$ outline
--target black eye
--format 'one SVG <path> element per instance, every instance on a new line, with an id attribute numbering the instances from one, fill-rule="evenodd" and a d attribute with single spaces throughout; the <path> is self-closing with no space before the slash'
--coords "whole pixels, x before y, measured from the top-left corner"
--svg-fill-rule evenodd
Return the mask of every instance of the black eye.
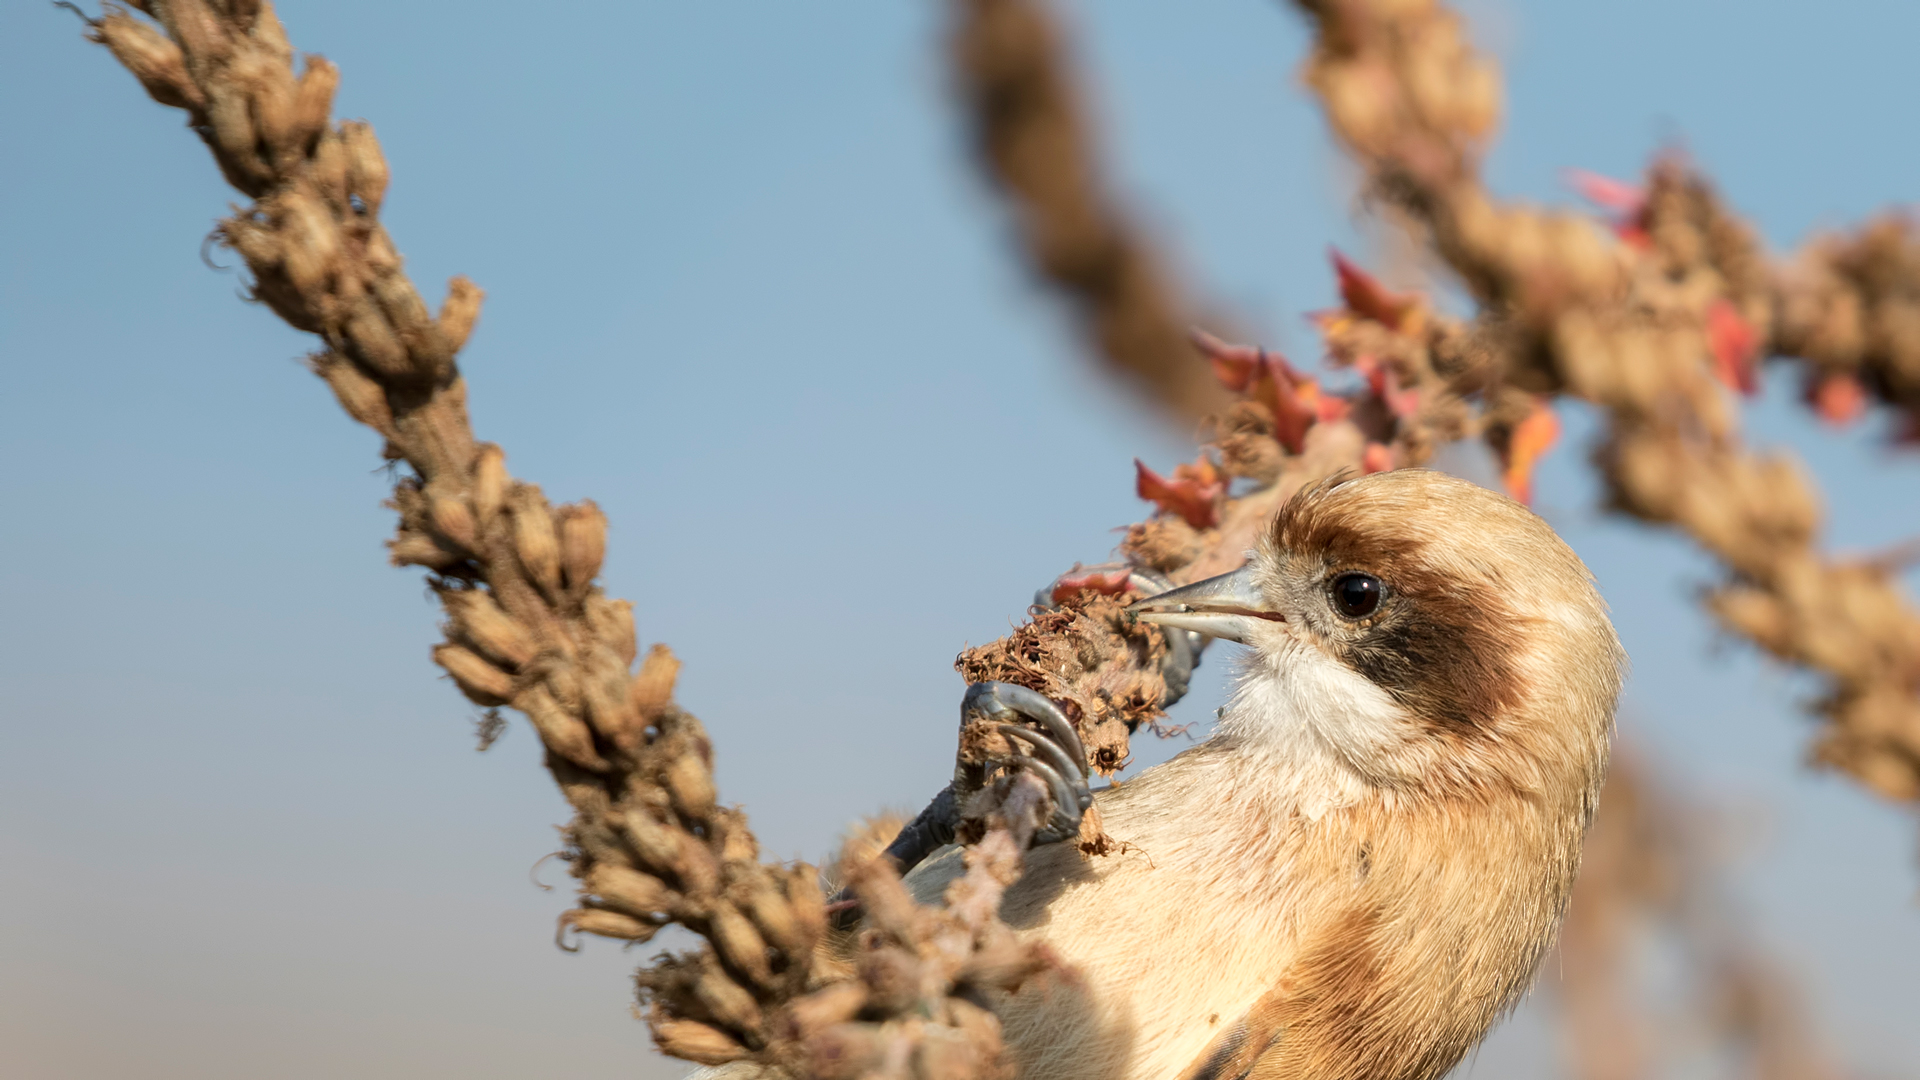
<path id="1" fill-rule="evenodd" d="M 1362 573 L 1345 573 L 1334 579 L 1331 588 L 1332 601 L 1337 611 L 1343 616 L 1356 619 L 1363 618 L 1373 613 L 1378 607 L 1383 590 L 1381 582 L 1373 576 Z"/>

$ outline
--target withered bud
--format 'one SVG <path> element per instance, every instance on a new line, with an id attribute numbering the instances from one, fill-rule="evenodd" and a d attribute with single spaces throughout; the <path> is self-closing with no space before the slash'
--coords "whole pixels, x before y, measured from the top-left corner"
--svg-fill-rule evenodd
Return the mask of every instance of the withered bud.
<path id="1" fill-rule="evenodd" d="M 671 910 L 677 897 L 660 879 L 616 863 L 598 862 L 589 869 L 584 881 L 584 889 L 600 898 L 605 905 L 633 916 L 642 918 Z"/>
<path id="2" fill-rule="evenodd" d="M 452 619 L 454 632 L 494 662 L 513 669 L 525 666 L 539 653 L 538 645 L 531 633 L 505 612 L 491 596 L 478 590 L 443 591 L 441 598 Z"/>
<path id="3" fill-rule="evenodd" d="M 362 121 L 346 121 L 339 128 L 348 166 L 348 189 L 351 195 L 358 196 L 368 217 L 377 216 L 389 181 L 389 172 L 383 153 L 370 125 Z"/>
<path id="4" fill-rule="evenodd" d="M 263 143 L 273 151 L 282 152 L 293 149 L 292 131 L 295 121 L 295 102 L 297 87 L 288 68 L 263 51 L 250 49 L 241 52 L 227 70 L 227 76 L 242 87 L 251 101 L 254 124 Z"/>
<path id="5" fill-rule="evenodd" d="M 759 1030 L 762 1022 L 761 1012 L 751 993 L 734 981 L 717 965 L 711 965 L 694 981 L 693 994 L 715 1020 L 733 1030 L 751 1032 Z"/>
<path id="6" fill-rule="evenodd" d="M 561 708 L 545 687 L 536 687 L 519 696 L 514 704 L 526 714 L 546 747 L 561 758 L 594 772 L 605 772 L 610 766 L 595 748 L 590 730 L 584 721 Z"/>
<path id="7" fill-rule="evenodd" d="M 477 537 L 473 514 L 464 502 L 455 496 L 437 495 L 431 498 L 429 506 L 432 525 L 441 536 L 469 552 L 476 550 Z"/>
<path id="8" fill-rule="evenodd" d="M 704 818 L 714 809 L 716 793 L 709 767 L 697 754 L 683 753 L 672 760 L 662 778 L 676 809 L 689 818 Z"/>
<path id="9" fill-rule="evenodd" d="M 429 536 L 409 529 L 402 529 L 387 545 L 391 564 L 395 566 L 419 565 L 437 571 L 449 569 L 463 561 L 459 555 L 446 549 Z"/>
<path id="10" fill-rule="evenodd" d="M 771 985 L 773 975 L 768 958 L 766 941 L 749 920 L 729 903 L 722 902 L 715 905 L 709 921 L 712 939 L 718 951 L 731 967 L 745 974 L 756 983 L 763 986 Z"/>
<path id="11" fill-rule="evenodd" d="M 639 942 L 650 940 L 658 931 L 659 926 L 620 913 L 594 908 L 581 908 L 566 912 L 560 917 L 562 929 L 569 926 L 584 932 L 606 937 Z"/>
<path id="12" fill-rule="evenodd" d="M 859 982 L 842 982 L 833 984 L 796 1000 L 788 1008 L 787 1017 L 797 1038 L 810 1038 L 829 1026 L 852 1020 L 868 1002 L 868 991 Z"/>
<path id="13" fill-rule="evenodd" d="M 635 851 L 651 870 L 664 873 L 672 872 L 680 860 L 681 849 L 676 829 L 656 820 L 643 809 L 628 809 L 624 817 L 625 832 Z"/>
<path id="14" fill-rule="evenodd" d="M 598 574 L 604 557 L 607 521 L 604 514 L 591 499 L 560 508 L 559 514 L 561 563 L 566 587 L 573 590 L 584 590 Z"/>
<path id="15" fill-rule="evenodd" d="M 466 696 L 477 704 L 491 707 L 505 704 L 512 698 L 515 689 L 512 677 L 472 651 L 456 645 L 442 644 L 433 649 L 433 659 L 444 668 Z"/>
<path id="16" fill-rule="evenodd" d="M 655 644 L 649 651 L 632 683 L 629 700 L 644 719 L 656 716 L 671 702 L 675 684 L 681 664 L 664 644 Z"/>
<path id="17" fill-rule="evenodd" d="M 485 529 L 499 512 L 504 502 L 510 481 L 505 465 L 504 451 L 495 443 L 480 443 L 476 451 L 472 489 L 474 507 L 481 527 Z"/>
<path id="18" fill-rule="evenodd" d="M 439 327 L 451 349 L 456 352 L 465 345 L 480 313 L 485 294 L 483 290 L 463 274 L 450 279 L 447 294 L 438 317 Z"/>
<path id="19" fill-rule="evenodd" d="M 624 667 L 630 667 L 637 654 L 637 641 L 631 601 L 609 600 L 602 596 L 593 596 L 586 601 L 584 613 L 588 626 L 595 639 L 612 649 Z"/>
<path id="20" fill-rule="evenodd" d="M 560 554 L 558 538 L 552 517 L 536 485 L 519 484 L 514 486 L 511 496 L 515 549 L 520 562 L 532 581 L 551 597 L 558 594 L 560 586 Z"/>
<path id="21" fill-rule="evenodd" d="M 313 150 L 308 168 L 308 176 L 320 192 L 334 205 L 344 211 L 348 206 L 348 164 L 344 143 L 337 132 L 323 129 Z"/>
<path id="22" fill-rule="evenodd" d="M 206 103 L 204 94 L 188 75 L 181 49 L 172 41 L 150 26 L 119 11 L 109 9 L 95 25 L 92 32 L 134 76 L 155 101 L 163 105 L 197 111 L 204 110 Z"/>
<path id="23" fill-rule="evenodd" d="M 715 1067 L 748 1056 L 747 1048 L 717 1028 L 697 1021 L 670 1018 L 656 1013 L 649 1018 L 655 1043 L 665 1055 Z"/>
<path id="24" fill-rule="evenodd" d="M 790 955 L 802 954 L 813 938 L 788 903 L 777 879 L 763 879 L 749 894 L 745 907 L 752 919 L 770 943 Z"/>
<path id="25" fill-rule="evenodd" d="M 390 407 L 383 388 L 345 358 L 335 353 L 327 352 L 314 355 L 310 361 L 313 370 L 327 382 L 344 410 L 355 420 L 390 439 L 397 436 Z"/>
<path id="26" fill-rule="evenodd" d="M 333 99 L 339 82 L 339 69 L 321 56 L 310 54 L 305 57 L 305 69 L 298 83 L 289 124 L 288 138 L 290 146 L 304 153 L 325 132 L 330 118 Z"/>

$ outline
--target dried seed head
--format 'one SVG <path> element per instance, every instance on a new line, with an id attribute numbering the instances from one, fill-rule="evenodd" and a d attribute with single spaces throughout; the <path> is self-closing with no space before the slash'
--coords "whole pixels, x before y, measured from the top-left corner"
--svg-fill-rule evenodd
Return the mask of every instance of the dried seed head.
<path id="1" fill-rule="evenodd" d="M 587 871 L 583 890 L 600 898 L 605 905 L 639 918 L 646 918 L 658 913 L 671 911 L 678 898 L 660 879 L 616 863 L 598 861 Z"/>
<path id="2" fill-rule="evenodd" d="M 510 482 L 504 461 L 504 452 L 497 444 L 483 443 L 478 446 L 475 459 L 473 481 L 473 500 L 480 527 L 484 529 L 489 526 L 503 505 Z"/>
<path id="3" fill-rule="evenodd" d="M 598 574 L 604 557 L 607 520 L 593 500 L 584 501 L 564 507 L 559 510 L 561 563 L 566 587 L 576 591 L 584 591 Z"/>
<path id="4" fill-rule="evenodd" d="M 338 353 L 324 352 L 309 358 L 313 370 L 327 382 L 344 410 L 354 419 L 390 439 L 397 437 L 385 390 Z"/>
<path id="5" fill-rule="evenodd" d="M 658 926 L 620 913 L 594 908 L 581 908 L 566 912 L 560 917 L 562 931 L 569 926 L 584 932 L 606 937 L 639 942 L 650 940 L 658 931 Z"/>
<path id="6" fill-rule="evenodd" d="M 513 488 L 512 503 L 515 549 L 521 564 L 531 580 L 545 591 L 551 599 L 560 592 L 560 555 L 558 539 L 551 514 L 537 486 L 517 483 Z"/>
<path id="7" fill-rule="evenodd" d="M 438 318 L 439 327 L 451 349 L 455 352 L 463 348 L 479 316 L 484 298 L 484 291 L 465 276 L 456 276 L 450 280 L 447 294 Z"/>
<path id="8" fill-rule="evenodd" d="M 305 58 L 305 69 L 298 83 L 288 129 L 288 142 L 291 147 L 303 153 L 315 145 L 315 141 L 325 132 L 330 118 L 332 102 L 339 82 L 339 69 L 321 56 L 309 54 Z"/>
<path id="9" fill-rule="evenodd" d="M 206 101 L 201 89 L 189 78 L 182 52 L 176 44 L 150 26 L 119 11 L 109 9 L 96 24 L 92 32 L 135 77 L 154 100 L 163 105 L 197 111 L 205 109 Z"/>
<path id="10" fill-rule="evenodd" d="M 698 755 L 684 752 L 673 759 L 666 768 L 663 780 L 675 807 L 681 814 L 694 819 L 703 819 L 714 809 L 716 794 L 710 768 Z"/>
<path id="11" fill-rule="evenodd" d="M 747 1057 L 749 1052 L 747 1048 L 719 1029 L 697 1021 L 669 1018 L 656 1011 L 649 1019 L 655 1043 L 664 1054 L 705 1065 L 718 1066 Z"/>
<path id="12" fill-rule="evenodd" d="M 652 646 L 633 681 L 630 693 L 630 701 L 643 718 L 652 719 L 661 713 L 672 700 L 674 687 L 681 664 L 664 643 Z"/>
<path id="13" fill-rule="evenodd" d="M 749 920 L 728 902 L 717 903 L 710 917 L 711 937 L 720 954 L 732 968 L 743 973 L 757 984 L 764 986 L 772 984 L 773 975 L 767 954 L 767 942 Z"/>
<path id="14" fill-rule="evenodd" d="M 762 1014 L 751 993 L 730 978 L 718 965 L 714 963 L 694 981 L 693 995 L 713 1018 L 732 1030 L 746 1032 L 756 1032 L 762 1026 Z"/>
<path id="15" fill-rule="evenodd" d="M 389 172 L 383 153 L 370 125 L 362 121 L 347 121 L 338 126 L 348 165 L 348 189 L 350 194 L 358 197 L 368 217 L 377 217 L 389 180 Z"/>
<path id="16" fill-rule="evenodd" d="M 533 660 L 538 653 L 538 646 L 531 633 L 505 612 L 489 594 L 478 590 L 444 591 L 440 597 L 452 618 L 452 632 L 494 662 L 510 669 L 519 669 Z"/>
<path id="17" fill-rule="evenodd" d="M 608 600 L 604 596 L 596 595 L 588 598 L 584 606 L 584 616 L 595 639 L 610 648 L 623 666 L 623 670 L 631 665 L 637 655 L 637 642 L 631 602 L 623 600 Z"/>
<path id="18" fill-rule="evenodd" d="M 513 697 L 515 688 L 513 678 L 472 651 L 456 645 L 442 644 L 434 648 L 433 657 L 448 673 L 466 696 L 477 704 L 485 706 L 505 705 Z"/>
<path id="19" fill-rule="evenodd" d="M 546 747 L 556 755 L 581 767 L 597 773 L 605 773 L 610 767 L 594 746 L 592 733 L 584 721 L 561 708 L 545 687 L 535 687 L 519 696 L 514 705 L 527 715 Z"/>

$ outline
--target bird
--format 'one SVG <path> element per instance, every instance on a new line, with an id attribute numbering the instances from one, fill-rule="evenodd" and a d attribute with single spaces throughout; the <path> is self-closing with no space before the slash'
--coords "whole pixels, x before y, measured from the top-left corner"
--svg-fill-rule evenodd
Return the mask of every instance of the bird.
<path id="1" fill-rule="evenodd" d="M 993 1001 L 1018 1077 L 1038 1080 L 1429 1080 L 1449 1071 L 1525 993 L 1557 933 L 1602 785 L 1627 659 L 1591 573 L 1545 521 L 1507 496 L 1440 472 L 1406 469 L 1311 484 L 1282 505 L 1240 569 L 1133 603 L 1139 619 L 1240 644 L 1231 694 L 1208 739 L 1091 798 L 1119 851 L 1092 858 L 1070 842 L 1034 846 L 1000 913 L 1017 932 L 1046 943 L 1074 977 L 1036 981 Z M 904 880 L 918 901 L 936 904 L 963 867 L 961 849 L 948 846 L 915 865 Z M 1060 780 L 1037 754 L 1033 767 Z"/>

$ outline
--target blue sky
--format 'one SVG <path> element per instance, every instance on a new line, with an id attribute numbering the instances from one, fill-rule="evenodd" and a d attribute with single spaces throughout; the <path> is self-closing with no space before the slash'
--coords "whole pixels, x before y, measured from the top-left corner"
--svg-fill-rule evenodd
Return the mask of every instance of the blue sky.
<path id="1" fill-rule="evenodd" d="M 225 1077 L 671 1075 L 627 1013 L 627 972 L 643 955 L 600 944 L 563 956 L 548 937 L 566 896 L 527 882 L 565 815 L 524 729 L 475 755 L 468 707 L 428 663 L 436 615 L 416 574 L 386 568 L 377 445 L 296 362 L 310 344 L 237 296 L 240 278 L 201 265 L 199 243 L 232 198 L 196 140 L 48 5 L 0 9 L 0 462 L 0 936 L 0 1037 L 11 1077 Z M 922 800 L 943 782 L 960 689 L 953 654 L 1004 633 L 1036 586 L 1073 562 L 1100 558 L 1141 508 L 1131 494 L 1131 457 L 1167 467 L 1191 447 L 1102 382 L 1011 256 L 996 208 L 970 172 L 944 91 L 937 3 L 508 5 L 289 0 L 280 9 L 294 42 L 341 65 L 340 114 L 373 121 L 394 171 L 384 216 L 425 293 L 466 272 L 491 294 L 466 354 L 476 427 L 556 499 L 595 497 L 611 517 L 609 590 L 636 602 L 643 641 L 667 640 L 686 662 L 681 695 L 715 736 L 723 795 L 745 803 L 769 853 L 817 858 L 854 815 Z M 1490 177 L 1503 194 L 1557 201 L 1564 166 L 1629 176 L 1661 145 L 1684 145 L 1779 248 L 1916 195 L 1920 160 L 1909 126 L 1920 9 L 1906 3 L 1486 2 L 1469 7 L 1479 39 L 1504 59 L 1511 102 Z M 1920 1072 L 1914 815 L 1803 766 L 1810 683 L 1715 635 L 1690 598 L 1714 570 L 1681 539 L 1600 516 L 1581 460 L 1592 422 L 1577 411 L 1542 475 L 1540 505 L 1599 575 L 1636 666 L 1621 726 L 1688 788 L 1747 823 L 1739 900 L 1761 934 L 1796 968 L 1847 1059 L 1878 1072 Z M 1297 16 L 1269 2 L 1082 2 L 1069 9 L 1118 185 L 1180 266 L 1269 345 L 1315 360 L 1304 312 L 1332 302 L 1326 246 L 1376 252 L 1318 117 L 1293 80 L 1306 42 Z M 1835 437 L 1799 413 L 1781 376 L 1748 421 L 1756 442 L 1793 446 L 1826 485 L 1834 548 L 1861 551 L 1913 535 L 1920 467 L 1882 448 L 1882 419 Z M 1556 1048 L 1525 1015 L 1470 1066 L 1477 1076 L 1560 1075 Z M 1175 719 L 1204 719 L 1220 698 L 1218 663 Z"/>

